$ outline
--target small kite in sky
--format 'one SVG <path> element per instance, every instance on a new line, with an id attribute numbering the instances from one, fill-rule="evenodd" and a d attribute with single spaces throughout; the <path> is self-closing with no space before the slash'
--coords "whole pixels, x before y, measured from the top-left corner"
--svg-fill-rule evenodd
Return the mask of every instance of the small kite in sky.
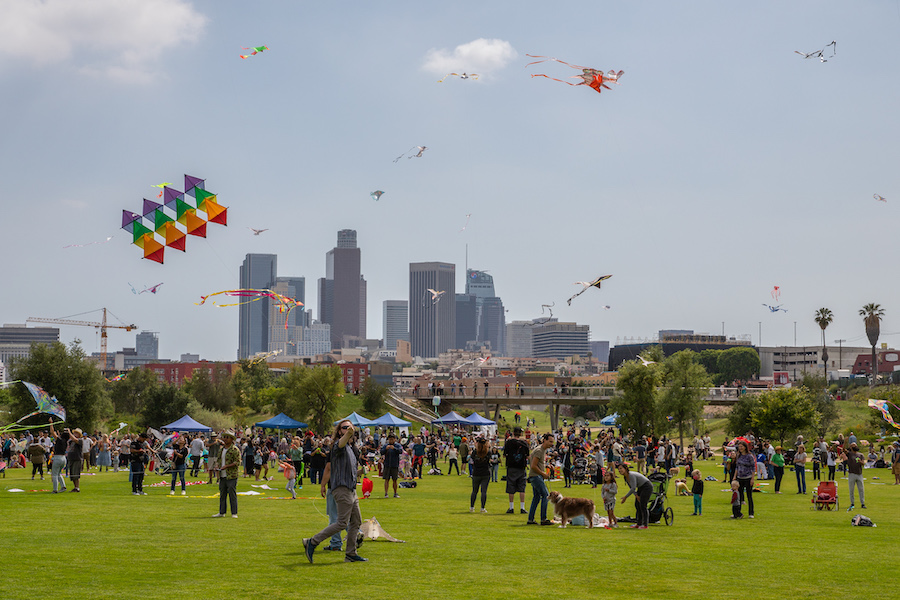
<path id="1" fill-rule="evenodd" d="M 256 54 L 261 53 L 270 49 L 266 46 L 261 46 L 257 47 L 242 47 L 242 49 L 249 50 L 253 51 L 246 55 L 239 55 L 243 60 L 251 56 L 255 56 Z"/>
<path id="2" fill-rule="evenodd" d="M 825 48 L 808 53 L 797 51 L 794 52 L 800 55 L 805 59 L 814 58 L 819 58 L 821 62 L 827 62 L 828 59 L 833 58 L 836 54 L 836 41 L 833 41 L 824 47 Z M 825 51 L 830 47 L 832 48 L 830 56 L 825 57 Z"/>
<path id="3" fill-rule="evenodd" d="M 304 304 L 292 298 L 284 296 L 268 289 L 238 289 L 236 290 L 227 290 L 213 293 L 205 296 L 201 296 L 201 302 L 195 304 L 202 305 L 210 298 L 220 295 L 247 299 L 238 302 L 226 304 L 217 304 L 214 300 L 212 304 L 222 307 L 231 307 L 246 304 L 267 298 L 273 301 L 280 312 L 285 313 L 285 329 L 287 329 L 289 321 L 288 316 L 293 309 L 304 306 Z"/>
<path id="4" fill-rule="evenodd" d="M 469 74 L 464 72 L 460 74 L 453 72 L 449 73 L 439 80 L 437 82 L 443 82 L 447 78 L 451 76 L 459 77 L 459 78 L 464 80 L 467 79 L 472 79 L 477 80 L 479 76 L 473 73 Z"/>
<path id="5" fill-rule="evenodd" d="M 406 158 L 410 159 L 416 157 L 422 157 L 423 153 L 429 147 L 423 146 L 415 146 L 411 148 L 411 149 L 394 159 L 394 163 L 398 162 L 402 158 L 407 154 L 411 155 Z M 413 152 L 417 152 L 414 154 L 410 154 Z"/>
<path id="6" fill-rule="evenodd" d="M 654 364 L 656 364 L 655 361 L 650 361 L 646 359 L 642 356 L 639 355 L 635 358 L 638 360 L 642 363 L 642 366 L 648 366 Z"/>
<path id="7" fill-rule="evenodd" d="M 427 292 L 431 294 L 431 298 L 432 306 L 436 305 L 440 300 L 442 296 L 447 292 L 445 291 L 439 291 L 429 288 L 428 287 Z M 428 298 L 428 294 L 427 293 L 423 295 L 423 307 Z"/>
<path id="8" fill-rule="evenodd" d="M 774 306 L 763 303 L 762 305 L 767 307 L 770 311 L 770 312 L 774 313 L 779 311 L 788 312 L 787 309 L 785 309 L 781 308 L 781 305 Z"/>
<path id="9" fill-rule="evenodd" d="M 900 407 L 888 401 L 875 399 L 868 399 L 868 407 L 878 409 L 882 414 L 885 420 L 898 429 L 900 429 L 900 425 L 895 421 L 890 413 L 888 405 L 892 405 L 895 409 L 900 410 Z"/>
<path id="10" fill-rule="evenodd" d="M 164 183 L 151 185 L 151 187 L 161 188 L 160 189 L 160 191 L 157 197 L 162 197 L 163 195 L 163 189 L 167 186 L 174 185 L 170 182 L 162 182 Z"/>
<path id="11" fill-rule="evenodd" d="M 282 350 L 279 349 L 274 351 L 262 353 L 258 353 L 254 358 L 250 360 L 250 364 L 255 364 L 266 361 L 268 359 L 281 354 Z"/>
<path id="12" fill-rule="evenodd" d="M 92 242 L 84 244 L 71 244 L 63 247 L 63 248 L 84 247 L 97 244 L 104 244 L 110 241 L 114 236 L 108 236 L 105 240 Z"/>
<path id="13" fill-rule="evenodd" d="M 542 304 L 542 314 L 544 314 L 544 309 L 546 308 L 550 314 L 551 318 L 552 316 L 552 309 L 555 305 L 555 301 L 551 304 Z"/>
<path id="14" fill-rule="evenodd" d="M 599 93 L 603 90 L 600 88 L 611 89 L 606 83 L 609 82 L 618 84 L 618 79 L 623 75 L 624 71 L 617 71 L 611 70 L 606 73 L 595 69 L 575 65 L 559 60 L 555 58 L 531 55 L 525 55 L 530 57 L 543 59 L 534 62 L 528 63 L 525 68 L 531 65 L 551 61 L 560 63 L 575 69 L 581 69 L 583 74 L 570 77 L 573 78 L 581 78 L 582 82 L 574 83 L 551 77 L 545 74 L 532 74 L 531 77 L 543 77 L 572 86 L 576 86 L 587 85 Z"/>
<path id="15" fill-rule="evenodd" d="M 773 286 L 771 293 L 772 298 L 777 302 L 780 297 L 781 293 L 780 290 L 780 286 Z"/>
<path id="16" fill-rule="evenodd" d="M 883 197 L 877 194 L 874 194 L 873 196 L 877 201 L 884 202 L 886 203 L 886 199 Z"/>
<path id="17" fill-rule="evenodd" d="M 380 198 L 385 192 L 380 190 L 376 190 L 376 191 L 370 193 L 370 196 L 374 198 L 377 202 Z"/>
<path id="18" fill-rule="evenodd" d="M 157 292 L 159 288 L 164 283 L 160 283 L 153 286 L 146 288 L 139 293 L 142 294 L 146 292 L 149 292 L 155 295 Z"/>
<path id="19" fill-rule="evenodd" d="M 603 281 L 608 279 L 613 275 L 604 275 L 590 282 L 580 281 L 574 283 L 574 285 L 582 285 L 583 289 L 576 293 L 571 297 L 567 301 L 568 305 L 571 305 L 572 300 L 578 296 L 582 294 L 590 288 L 593 287 L 600 289 Z"/>
<path id="20" fill-rule="evenodd" d="M 267 229 L 257 229 L 250 227 L 248 227 L 253 233 L 255 236 L 259 236 L 259 235 L 264 232 L 269 230 Z"/>
<path id="21" fill-rule="evenodd" d="M 461 232 L 465 231 L 468 225 L 471 215 L 471 213 L 467 213 L 466 216 L 466 220 L 464 225 L 463 228 L 460 229 L 460 233 Z"/>

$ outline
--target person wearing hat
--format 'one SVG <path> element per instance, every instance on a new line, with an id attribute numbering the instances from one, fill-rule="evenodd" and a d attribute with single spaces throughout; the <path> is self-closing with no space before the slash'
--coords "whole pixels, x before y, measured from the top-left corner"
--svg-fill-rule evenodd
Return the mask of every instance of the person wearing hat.
<path id="1" fill-rule="evenodd" d="M 894 441 L 892 445 L 891 464 L 892 472 L 895 478 L 895 485 L 900 485 L 900 441 Z"/>
<path id="2" fill-rule="evenodd" d="M 241 463 L 241 454 L 235 443 L 235 433 L 231 430 L 226 430 L 222 434 L 223 447 L 220 454 L 217 470 L 219 474 L 219 512 L 212 517 L 225 517 L 228 502 L 230 503 L 232 517 L 237 519 L 237 483 L 239 475 L 239 467 Z"/>
<path id="3" fill-rule="evenodd" d="M 525 507 L 526 468 L 530 449 L 528 445 L 522 438 L 523 429 L 516 425 L 513 429 L 513 436 L 506 440 L 503 450 L 507 468 L 506 489 L 509 499 L 509 507 L 505 514 L 514 514 L 514 504 L 515 494 L 519 493 L 520 507 L 520 514 L 527 514 Z"/>
<path id="4" fill-rule="evenodd" d="M 862 474 L 862 470 L 865 458 L 858 450 L 856 442 L 849 444 L 849 451 L 844 452 L 841 457 L 847 466 L 848 470 L 848 484 L 850 496 L 850 504 L 848 512 L 854 509 L 854 488 L 858 487 L 861 508 L 865 509 L 864 491 Z"/>

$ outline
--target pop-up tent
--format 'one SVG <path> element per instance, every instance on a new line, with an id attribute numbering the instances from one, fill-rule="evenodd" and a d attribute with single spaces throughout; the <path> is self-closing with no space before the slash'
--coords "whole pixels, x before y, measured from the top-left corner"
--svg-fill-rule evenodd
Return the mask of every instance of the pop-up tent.
<path id="1" fill-rule="evenodd" d="M 375 425 L 393 427 L 409 427 L 412 423 L 399 418 L 390 413 L 385 414 L 371 422 Z"/>
<path id="2" fill-rule="evenodd" d="M 308 424 L 297 421 L 282 413 L 278 415 L 265 421 L 255 423 L 255 427 L 262 428 L 276 429 L 285 430 L 302 428 L 306 428 Z"/>
<path id="3" fill-rule="evenodd" d="M 351 414 L 344 418 L 334 421 L 334 426 L 343 421 L 348 420 L 355 426 L 366 426 L 374 424 L 375 422 L 360 415 L 353 411 Z"/>
<path id="4" fill-rule="evenodd" d="M 447 415 L 431 421 L 432 424 L 443 425 L 472 425 L 466 419 L 454 411 L 450 411 Z"/>
<path id="5" fill-rule="evenodd" d="M 180 432 L 203 432 L 208 433 L 213 430 L 209 427 L 199 423 L 189 416 L 186 415 L 174 422 L 164 426 L 161 429 Z"/>
<path id="6" fill-rule="evenodd" d="M 607 416 L 600 420 L 600 425 L 605 426 L 615 426 L 617 419 L 619 415 L 617 413 Z"/>
<path id="7" fill-rule="evenodd" d="M 485 426 L 496 425 L 496 422 L 481 416 L 477 413 L 473 413 L 464 419 L 465 423 L 476 426 Z"/>

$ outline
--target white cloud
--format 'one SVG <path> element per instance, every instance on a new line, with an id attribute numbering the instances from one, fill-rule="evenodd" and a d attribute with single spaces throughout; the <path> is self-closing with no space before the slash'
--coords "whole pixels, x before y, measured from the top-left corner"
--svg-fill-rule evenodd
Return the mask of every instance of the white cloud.
<path id="1" fill-rule="evenodd" d="M 39 66 L 70 63 L 86 73 L 130 82 L 145 83 L 154 79 L 157 60 L 164 51 L 195 41 L 205 26 L 206 18 L 184 0 L 3 0 L 0 4 L 0 65 L 5 62 L 27 62 Z"/>
<path id="2" fill-rule="evenodd" d="M 440 49 L 432 49 L 428 51 L 422 68 L 436 75 L 443 75 L 447 73 L 464 71 L 481 75 L 485 74 L 489 75 L 493 72 L 503 68 L 511 61 L 517 58 L 518 54 L 509 42 L 503 40 L 480 38 L 471 42 L 457 46 L 454 50 Z"/>

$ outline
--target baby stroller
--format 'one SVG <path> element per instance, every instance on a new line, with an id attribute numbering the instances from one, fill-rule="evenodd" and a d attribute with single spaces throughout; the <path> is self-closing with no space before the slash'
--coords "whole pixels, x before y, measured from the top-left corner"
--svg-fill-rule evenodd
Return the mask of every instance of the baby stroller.
<path id="1" fill-rule="evenodd" d="M 653 524 L 659 522 L 662 518 L 666 525 L 671 525 L 674 521 L 674 514 L 672 508 L 666 506 L 667 496 L 667 491 L 669 479 L 666 473 L 661 472 L 651 473 L 648 477 L 653 487 L 653 491 L 649 501 L 649 523 Z"/>
<path id="2" fill-rule="evenodd" d="M 813 489 L 813 492 L 811 500 L 814 506 L 815 510 L 835 510 L 839 508 L 839 502 L 837 490 L 837 481 L 820 481 L 817 487 Z"/>
<path id="3" fill-rule="evenodd" d="M 575 484 L 585 484 L 589 482 L 587 460 L 581 456 L 575 459 L 571 472 L 572 474 L 572 479 Z"/>

